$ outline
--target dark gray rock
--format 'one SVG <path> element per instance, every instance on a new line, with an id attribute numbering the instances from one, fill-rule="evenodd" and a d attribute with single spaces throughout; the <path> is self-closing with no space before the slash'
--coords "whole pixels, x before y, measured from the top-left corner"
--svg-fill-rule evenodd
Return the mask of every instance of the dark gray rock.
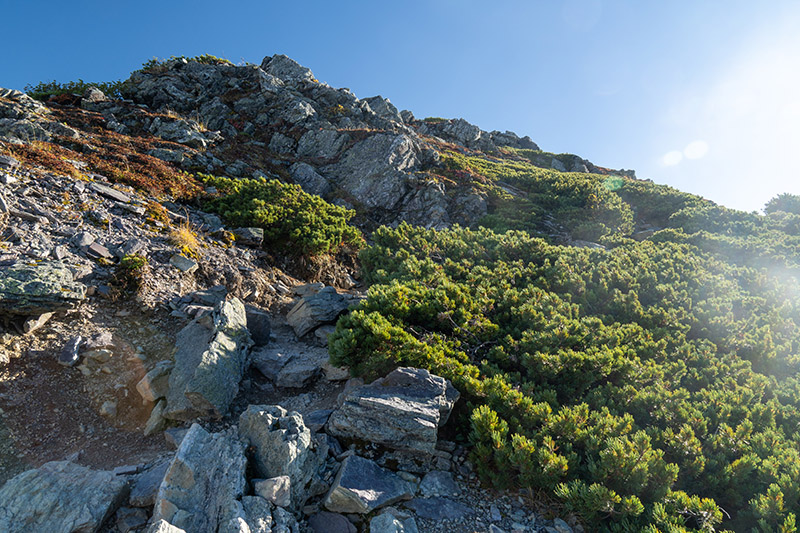
<path id="1" fill-rule="evenodd" d="M 118 190 L 106 185 L 96 182 L 92 182 L 89 187 L 99 194 L 106 197 L 119 202 L 125 203 L 129 203 L 131 199 L 130 196 Z"/>
<path id="2" fill-rule="evenodd" d="M 80 359 L 79 352 L 82 340 L 82 336 L 74 336 L 67 342 L 59 353 L 58 362 L 63 365 L 68 366 L 74 366 Z"/>
<path id="3" fill-rule="evenodd" d="M 309 130 L 301 137 L 298 143 L 297 154 L 300 157 L 327 160 L 333 159 L 341 153 L 349 140 L 349 136 L 334 129 L 325 129 L 321 130 Z"/>
<path id="4" fill-rule="evenodd" d="M 267 345 L 270 341 L 271 329 L 271 322 L 270 315 L 266 312 L 253 306 L 248 305 L 246 308 L 246 314 L 247 326 L 255 347 L 259 347 Z"/>
<path id="5" fill-rule="evenodd" d="M 413 510 L 420 518 L 439 521 L 444 520 L 459 520 L 464 518 L 473 514 L 473 510 L 469 507 L 463 504 L 447 498 L 441 497 L 433 497 L 429 498 L 415 498 L 405 504 L 409 508 Z"/>
<path id="6" fill-rule="evenodd" d="M 317 293 L 303 298 L 287 313 L 287 321 L 294 330 L 297 336 L 301 337 L 320 325 L 334 322 L 349 308 L 349 301 L 343 296 L 337 293 L 333 287 L 325 287 Z"/>
<path id="7" fill-rule="evenodd" d="M 74 282 L 70 269 L 58 262 L 43 262 L 38 264 L 18 263 L 0 268 L 0 314 L 37 315 L 69 309 L 77 305 L 85 298 L 86 288 L 82 283 Z"/>
<path id="8" fill-rule="evenodd" d="M 162 416 L 169 419 L 188 420 L 205 416 L 221 417 L 226 413 L 230 404 L 238 392 L 242 376 L 249 363 L 248 354 L 252 342 L 246 326 L 246 314 L 244 304 L 235 297 L 228 297 L 215 306 L 210 329 L 205 324 L 205 318 L 194 321 L 178 333 L 176 341 L 175 365 L 170 374 L 166 409 Z"/>
<path id="9" fill-rule="evenodd" d="M 308 520 L 308 525 L 314 533 L 357 533 L 356 527 L 343 515 L 336 513 L 322 511 L 311 516 Z"/>
<path id="10" fill-rule="evenodd" d="M 138 530 L 147 524 L 148 518 L 148 513 L 142 509 L 138 508 L 123 507 L 117 511 L 116 520 L 116 526 L 119 533 L 128 533 L 134 530 Z"/>
<path id="11" fill-rule="evenodd" d="M 278 337 L 275 342 L 252 352 L 252 364 L 266 377 L 280 387 L 289 388 L 301 388 L 312 382 L 326 372 L 330 365 L 328 361 L 329 355 L 325 348 L 310 345 Z"/>
<path id="12" fill-rule="evenodd" d="M 245 470 L 246 462 L 243 445 L 232 431 L 210 434 L 197 424 L 193 424 L 183 440 L 168 468 L 157 494 L 153 513 L 152 522 L 163 520 L 186 531 L 227 531 L 240 520 L 245 521 L 244 511 L 240 502 L 245 488 Z"/>
<path id="13" fill-rule="evenodd" d="M 20 162 L 16 159 L 10 156 L 0 154 L 0 168 L 11 170 L 13 170 L 20 166 Z"/>
<path id="14" fill-rule="evenodd" d="M 155 504 L 155 499 L 161 483 L 170 465 L 170 461 L 166 460 L 155 464 L 137 476 L 132 486 L 129 498 L 130 505 L 137 507 L 151 507 Z"/>
<path id="15" fill-rule="evenodd" d="M 0 490 L 0 531 L 7 533 L 28 533 L 36 531 L 54 533 L 95 532 L 110 515 L 117 509 L 129 492 L 126 482 L 111 472 L 95 470 L 66 461 L 48 462 L 40 468 L 24 472 L 9 480 Z"/>
<path id="16" fill-rule="evenodd" d="M 437 496 L 457 496 L 460 492 L 459 488 L 450 472 L 437 470 L 427 473 L 422 480 L 419 488 L 422 495 L 426 497 Z"/>
<path id="17" fill-rule="evenodd" d="M 351 455 L 345 459 L 324 501 L 325 508 L 333 512 L 366 514 L 384 506 L 391 505 L 397 502 L 410 499 L 413 495 L 413 490 L 409 484 L 390 471 L 380 467 L 375 462 L 355 455 Z"/>
<path id="18" fill-rule="evenodd" d="M 403 518 L 396 516 L 390 512 L 385 512 L 371 519 L 369 533 L 419 533 L 416 522 L 413 517 L 407 517 Z"/>
<path id="19" fill-rule="evenodd" d="M 264 236 L 264 231 L 262 228 L 254 227 L 249 227 L 245 228 L 236 228 L 231 231 L 235 235 L 237 243 L 242 245 L 256 247 L 260 247 L 263 242 Z"/>
<path id="20" fill-rule="evenodd" d="M 314 78 L 311 70 L 298 64 L 296 61 L 284 55 L 279 54 L 271 57 L 265 57 L 261 65 L 261 69 L 267 73 L 280 79 L 286 82 L 293 82 L 310 81 Z"/>
<path id="21" fill-rule="evenodd" d="M 329 419 L 326 430 L 331 435 L 358 439 L 381 444 L 398 449 L 433 454 L 436 446 L 438 430 L 446 421 L 459 394 L 449 381 L 421 369 L 399 368 L 386 376 L 368 385 L 354 388 L 348 391 L 340 407 L 336 409 Z"/>

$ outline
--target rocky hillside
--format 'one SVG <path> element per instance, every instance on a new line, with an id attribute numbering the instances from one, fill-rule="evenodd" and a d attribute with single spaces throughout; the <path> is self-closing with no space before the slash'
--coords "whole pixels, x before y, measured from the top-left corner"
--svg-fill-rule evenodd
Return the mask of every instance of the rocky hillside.
<path id="1" fill-rule="evenodd" d="M 149 63 L 105 94 L 95 87 L 27 94 L 0 88 L 0 495 L 0 531 L 221 532 L 581 531 L 578 521 L 527 491 L 496 493 L 478 483 L 463 434 L 450 415 L 460 396 L 450 381 L 420 368 L 398 367 L 367 383 L 329 362 L 326 346 L 337 320 L 366 298 L 356 253 L 366 239 L 378 225 L 406 222 L 428 228 L 473 224 L 516 203 L 528 193 L 510 181 L 488 179 L 464 165 L 462 160 L 500 161 L 597 177 L 622 175 L 574 156 L 545 154 L 528 138 L 509 132 L 487 132 L 462 120 L 418 119 L 379 96 L 363 99 L 315 80 L 311 72 L 285 56 L 267 57 L 261 65 L 237 66 L 208 56 Z M 544 233 L 571 240 L 556 210 L 531 222 Z"/>

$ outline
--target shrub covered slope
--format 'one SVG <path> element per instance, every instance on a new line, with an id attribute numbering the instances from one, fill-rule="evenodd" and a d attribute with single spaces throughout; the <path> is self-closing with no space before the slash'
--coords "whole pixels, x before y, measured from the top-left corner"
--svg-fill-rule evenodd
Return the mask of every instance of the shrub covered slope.
<path id="1" fill-rule="evenodd" d="M 378 230 L 361 257 L 366 276 L 373 284 L 366 302 L 340 321 L 330 346 L 333 362 L 351 365 L 355 372 L 372 378 L 398 365 L 421 366 L 453 380 L 468 400 L 461 426 L 474 446 L 474 458 L 482 476 L 498 485 L 550 491 L 595 530 L 626 531 L 793 531 L 800 495 L 798 350 L 800 346 L 798 263 L 798 215 L 779 209 L 793 203 L 784 197 L 763 216 L 730 210 L 674 189 L 624 177 L 558 172 L 537 167 L 517 156 L 496 158 L 445 152 L 445 173 L 453 179 L 471 177 L 512 188 L 507 196 L 500 187 L 490 192 L 493 210 L 478 228 L 435 231 L 403 226 Z M 547 216 L 577 237 L 603 242 L 606 249 L 553 245 L 541 237 Z M 635 228 L 651 228 L 644 241 L 628 238 Z"/>

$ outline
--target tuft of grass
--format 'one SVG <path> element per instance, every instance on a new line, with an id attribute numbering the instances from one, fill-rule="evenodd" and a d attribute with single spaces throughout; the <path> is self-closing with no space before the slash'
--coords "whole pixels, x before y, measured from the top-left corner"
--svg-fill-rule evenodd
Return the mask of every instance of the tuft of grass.
<path id="1" fill-rule="evenodd" d="M 118 296 L 125 294 L 133 294 L 138 293 L 149 270 L 149 266 L 147 258 L 140 254 L 130 254 L 124 256 L 116 267 L 112 281 L 112 285 L 116 290 Z"/>
<path id="2" fill-rule="evenodd" d="M 169 239 L 170 243 L 177 247 L 185 256 L 195 259 L 199 259 L 200 251 L 202 246 L 194 227 L 188 220 L 171 228 L 169 234 Z"/>

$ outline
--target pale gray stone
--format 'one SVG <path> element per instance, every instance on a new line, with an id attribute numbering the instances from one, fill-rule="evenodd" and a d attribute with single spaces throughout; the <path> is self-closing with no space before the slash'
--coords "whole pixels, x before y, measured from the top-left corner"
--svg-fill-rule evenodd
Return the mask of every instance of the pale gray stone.
<path id="1" fill-rule="evenodd" d="M 231 524 L 244 523 L 245 517 L 241 502 L 245 487 L 245 470 L 246 462 L 243 445 L 232 431 L 210 434 L 197 424 L 193 424 L 182 442 L 168 468 L 157 494 L 152 518 L 154 522 L 162 519 L 175 526 L 190 532 L 211 531 L 230 531 Z"/>
<path id="2" fill-rule="evenodd" d="M 396 517 L 391 513 L 387 512 L 371 518 L 369 533 L 419 533 L 415 519 L 410 517 L 403 519 Z"/>
<path id="3" fill-rule="evenodd" d="M 244 304 L 236 298 L 228 296 L 215 306 L 210 329 L 204 325 L 205 317 L 191 323 L 178 333 L 176 341 L 175 365 L 170 374 L 165 419 L 188 420 L 205 416 L 221 417 L 227 412 L 230 404 L 237 394 L 242 376 L 249 363 L 249 350 L 252 343 L 246 324 L 246 315 Z"/>
<path id="4" fill-rule="evenodd" d="M 72 273 L 66 266 L 56 262 L 42 262 L 37 264 L 19 263 L 0 268 L 0 314 L 5 313 L 23 315 L 37 315 L 69 309 L 76 306 L 86 298 L 86 288 L 82 283 L 74 282 Z"/>
<path id="5" fill-rule="evenodd" d="M 254 481 L 253 485 L 255 493 L 270 502 L 279 507 L 289 507 L 291 504 L 291 481 L 288 475 L 284 475 L 267 479 Z"/>
<path id="6" fill-rule="evenodd" d="M 173 361 L 161 361 L 154 366 L 136 385 L 137 390 L 145 402 L 154 402 L 160 398 L 166 397 L 169 390 L 169 374 L 174 365 Z"/>
<path id="7" fill-rule="evenodd" d="M 327 449 L 321 449 L 311 432 L 304 424 L 302 416 L 296 412 L 288 412 L 280 406 L 272 405 L 250 405 L 239 418 L 239 434 L 246 443 L 255 448 L 254 457 L 255 468 L 259 475 L 267 479 L 282 476 L 288 476 L 291 483 L 291 499 L 295 508 L 300 509 L 308 497 L 307 489 L 316 479 L 316 474 L 327 453 Z"/>
<path id="8" fill-rule="evenodd" d="M 95 470 L 66 461 L 49 462 L 37 469 L 26 471 L 9 480 L 0 490 L 0 531 L 7 533 L 29 533 L 38 531 L 52 533 L 85 533 L 97 531 L 105 520 L 117 509 L 128 493 L 128 487 L 124 479 L 116 476 L 111 472 Z"/>
<path id="9" fill-rule="evenodd" d="M 291 166 L 289 171 L 294 182 L 302 187 L 306 193 L 324 196 L 332 190 L 332 185 L 326 178 L 321 175 L 309 164 L 302 162 L 298 162 Z"/>
<path id="10" fill-rule="evenodd" d="M 181 254 L 174 254 L 170 259 L 170 264 L 179 270 L 183 272 L 192 273 L 196 271 L 199 267 L 199 265 L 196 261 Z"/>

